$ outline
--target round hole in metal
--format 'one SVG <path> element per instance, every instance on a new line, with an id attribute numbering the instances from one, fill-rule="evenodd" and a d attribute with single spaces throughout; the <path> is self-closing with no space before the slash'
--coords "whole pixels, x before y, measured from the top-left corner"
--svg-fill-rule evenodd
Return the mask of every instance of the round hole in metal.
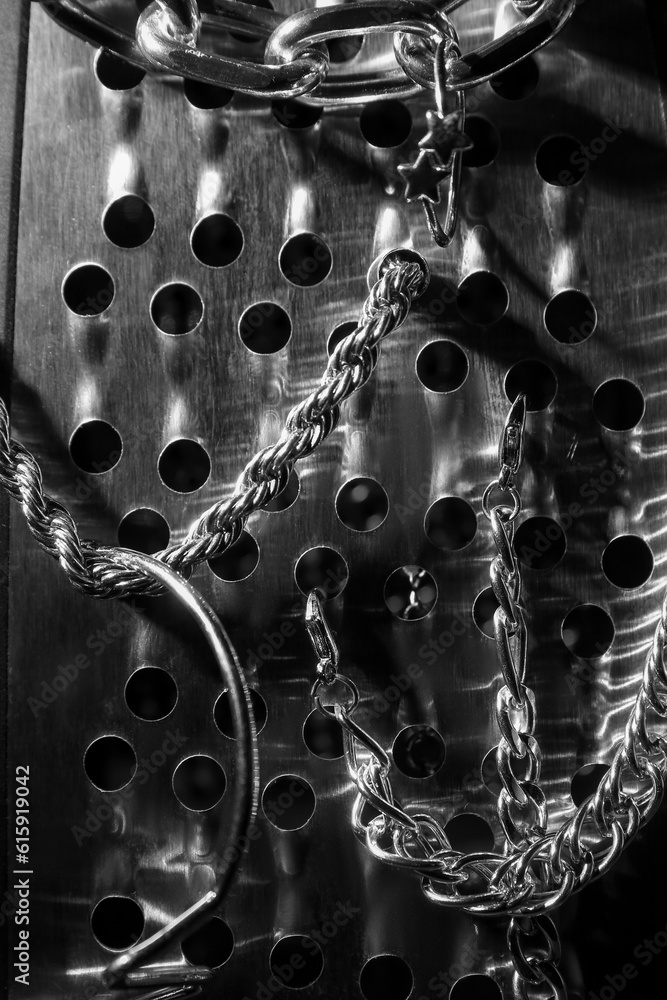
<path id="1" fill-rule="evenodd" d="M 359 982 L 360 989 L 365 1000 L 407 1000 L 414 986 L 414 979 L 412 971 L 407 962 L 399 956 L 390 954 L 384 954 L 371 957 L 364 965 L 360 973 Z"/>
<path id="2" fill-rule="evenodd" d="M 312 786 L 302 777 L 292 774 L 286 774 L 276 777 L 267 784 L 262 794 L 262 809 L 267 820 L 276 828 L 283 831 L 294 831 L 302 829 L 312 819 L 316 806 L 316 797 Z"/>
<path id="3" fill-rule="evenodd" d="M 137 768 L 137 758 L 132 746 L 123 738 L 113 735 L 104 735 L 94 740 L 88 747 L 84 755 L 83 764 L 86 775 L 94 786 L 102 791 L 116 791 L 126 785 L 132 780 Z"/>
<path id="4" fill-rule="evenodd" d="M 289 315 L 285 309 L 276 303 L 266 301 L 255 303 L 246 309 L 239 320 L 239 335 L 242 342 L 249 351 L 258 355 L 274 354 L 283 349 L 289 341 L 292 333 L 292 323 Z"/>
<path id="5" fill-rule="evenodd" d="M 340 488 L 336 497 L 335 505 L 336 513 L 343 524 L 352 530 L 360 532 L 368 532 L 374 530 L 383 524 L 388 514 L 389 502 L 385 489 L 374 479 L 363 477 L 358 477 L 348 481 Z"/>
<path id="6" fill-rule="evenodd" d="M 652 574 L 654 566 L 654 559 L 652 551 L 648 543 L 642 538 L 636 535 L 628 534 L 618 536 L 608 543 L 602 557 L 602 569 L 608 581 L 619 589 L 631 590 L 640 588 L 648 581 Z"/>
<path id="7" fill-rule="evenodd" d="M 470 273 L 459 283 L 456 299 L 456 305 L 461 316 L 469 323 L 484 326 L 490 326 L 500 321 L 505 315 L 509 306 L 509 294 L 506 286 L 500 277 L 490 271 L 482 269 Z"/>
<path id="8" fill-rule="evenodd" d="M 140 84 L 146 76 L 146 72 L 109 50 L 103 48 L 97 51 L 94 62 L 94 70 L 98 80 L 105 88 L 115 91 L 124 91 L 132 89 Z"/>
<path id="9" fill-rule="evenodd" d="M 600 782 L 609 771 L 609 765 L 602 763 L 592 763 L 583 766 L 578 769 L 574 775 L 571 782 L 571 795 L 575 806 L 579 807 L 592 795 L 596 792 Z"/>
<path id="10" fill-rule="evenodd" d="M 528 410 L 532 412 L 546 409 L 554 401 L 558 388 L 558 384 L 555 374 L 547 364 L 538 360 L 527 359 L 517 363 L 510 368 L 505 379 L 505 392 L 511 403 L 523 392 L 526 396 L 526 405 Z"/>
<path id="11" fill-rule="evenodd" d="M 314 756 L 327 760 L 335 760 L 341 758 L 344 754 L 344 748 L 342 730 L 337 720 L 324 715 L 319 709 L 315 709 L 306 718 L 303 729 L 303 739 L 308 749 Z"/>
<path id="12" fill-rule="evenodd" d="M 596 309 L 589 297 L 584 293 L 575 289 L 568 289 L 555 294 L 545 308 L 544 317 L 545 326 L 550 335 L 561 344 L 571 346 L 576 346 L 585 342 L 597 329 L 598 318 Z"/>
<path id="13" fill-rule="evenodd" d="M 593 410 L 596 418 L 602 426 L 613 431 L 626 432 L 635 428 L 643 418 L 645 410 L 645 402 L 643 394 L 639 387 L 629 380 L 621 378 L 607 380 L 594 393 L 593 404 Z"/>
<path id="14" fill-rule="evenodd" d="M 178 688 L 171 674 L 162 668 L 150 666 L 138 668 L 130 677 L 125 686 L 125 701 L 130 711 L 137 717 L 145 721 L 156 721 L 166 718 L 175 708 L 178 698 Z"/>
<path id="15" fill-rule="evenodd" d="M 445 761 L 446 751 L 444 740 L 438 731 L 429 725 L 417 724 L 404 728 L 395 738 L 392 750 L 394 761 L 398 770 L 409 777 L 418 778 L 429 778 L 440 769 Z"/>
<path id="16" fill-rule="evenodd" d="M 345 321 L 335 327 L 329 336 L 327 344 L 327 352 L 329 356 L 333 353 L 338 344 L 358 328 L 358 323 L 355 321 Z"/>
<path id="17" fill-rule="evenodd" d="M 588 166 L 588 161 L 582 153 L 583 146 L 580 141 L 569 135 L 553 135 L 543 141 L 537 152 L 535 162 L 537 171 L 544 181 L 553 186 L 572 186 L 580 182 L 587 172 Z"/>
<path id="18" fill-rule="evenodd" d="M 121 458 L 123 449 L 122 440 L 118 431 L 109 422 L 99 419 L 93 419 L 81 423 L 75 430 L 70 438 L 69 447 L 71 458 L 77 467 L 88 474 L 101 475 L 110 471 L 118 464 Z"/>
<path id="19" fill-rule="evenodd" d="M 520 523 L 516 529 L 513 544 L 517 559 L 527 568 L 544 571 L 554 569 L 565 555 L 567 547 L 566 535 L 561 525 L 553 519 L 545 516 L 534 516 L 526 519 Z"/>
<path id="20" fill-rule="evenodd" d="M 412 127 L 412 116 L 407 106 L 398 99 L 391 99 L 367 103 L 360 114 L 359 122 L 360 130 L 363 137 L 370 145 L 379 148 L 392 148 L 402 145 L 409 137 Z"/>
<path id="21" fill-rule="evenodd" d="M 505 100 L 512 101 L 525 100 L 535 92 L 539 83 L 540 73 L 537 61 L 532 57 L 527 57 L 508 69 L 497 75 L 490 80 L 490 86 L 497 95 Z"/>
<path id="22" fill-rule="evenodd" d="M 500 137 L 496 128 L 488 119 L 479 115 L 475 115 L 466 117 L 465 131 L 473 143 L 473 148 L 463 152 L 463 164 L 467 167 L 483 167 L 493 163 L 500 150 Z"/>
<path id="23" fill-rule="evenodd" d="M 583 659 L 595 659 L 604 655 L 610 648 L 614 639 L 615 631 L 613 621 L 607 611 L 597 605 L 588 603 L 576 606 L 565 617 L 561 626 L 562 640 L 569 651 L 574 655 Z"/>
<path id="24" fill-rule="evenodd" d="M 491 638 L 495 638 L 494 623 L 494 616 L 499 604 L 492 588 L 488 587 L 481 591 L 474 600 L 472 610 L 473 619 L 477 627 L 484 636 Z"/>
<path id="25" fill-rule="evenodd" d="M 118 530 L 118 542 L 121 547 L 132 549 L 150 555 L 162 550 L 168 546 L 170 538 L 170 528 L 165 518 L 158 512 L 151 508 L 138 508 L 129 512 L 122 518 Z"/>
<path id="26" fill-rule="evenodd" d="M 111 243 L 123 249 L 133 249 L 144 245 L 151 237 L 155 229 L 155 217 L 151 206 L 140 196 L 132 194 L 126 194 L 112 201 L 107 207 L 103 216 L 102 225 L 105 234 Z"/>
<path id="27" fill-rule="evenodd" d="M 301 130 L 313 127 L 321 118 L 323 111 L 322 107 L 307 105 L 295 99 L 281 99 L 272 101 L 271 107 L 273 116 L 278 123 L 289 130 Z"/>
<path id="28" fill-rule="evenodd" d="M 503 786 L 499 775 L 496 757 L 497 751 L 497 747 L 493 747 L 485 756 L 482 762 L 481 769 L 481 774 L 482 780 L 486 788 L 496 799 L 500 793 Z"/>
<path id="29" fill-rule="evenodd" d="M 307 596 L 313 590 L 317 590 L 322 599 L 328 600 L 339 595 L 347 584 L 349 573 L 346 561 L 339 552 L 332 548 L 324 546 L 320 546 L 309 549 L 300 556 L 296 564 L 294 573 L 296 583 L 301 592 Z"/>
<path id="30" fill-rule="evenodd" d="M 272 974 L 282 986 L 294 990 L 304 989 L 314 984 L 321 976 L 324 966 L 324 957 L 321 947 L 312 937 L 305 935 L 287 935 L 278 940 L 271 951 L 269 962 Z"/>
<path id="31" fill-rule="evenodd" d="M 485 852 L 492 851 L 494 847 L 494 834 L 488 822 L 482 817 L 475 813 L 459 813 L 450 819 L 445 826 L 445 832 L 454 850 L 465 853 L 472 852 Z"/>
<path id="32" fill-rule="evenodd" d="M 169 443 L 163 450 L 158 459 L 158 471 L 160 478 L 166 487 L 177 493 L 192 493 L 202 488 L 209 478 L 211 470 L 211 461 L 207 451 L 200 443 L 192 439 L 180 438 Z"/>
<path id="33" fill-rule="evenodd" d="M 263 510 L 270 513 L 281 512 L 290 508 L 296 501 L 300 493 L 300 480 L 296 470 L 292 470 L 286 485 L 276 497 L 271 501 L 263 506 Z"/>
<path id="34" fill-rule="evenodd" d="M 159 331 L 169 336 L 181 336 L 193 332 L 201 321 L 204 313 L 204 305 L 200 295 L 191 285 L 183 282 L 173 282 L 163 286 L 154 295 L 150 304 L 150 312 L 152 320 Z"/>
<path id="35" fill-rule="evenodd" d="M 488 976 L 483 974 L 470 974 L 462 977 L 455 982 L 450 992 L 448 1000 L 502 1000 L 503 994 L 498 984 Z"/>
<path id="36" fill-rule="evenodd" d="M 463 349 L 453 342 L 448 340 L 438 340 L 426 345 L 419 353 L 416 363 L 416 371 L 418 379 L 425 388 L 437 393 L 445 393 L 452 392 L 460 388 L 465 382 L 468 376 L 469 364 L 467 356 Z"/>
<path id="37" fill-rule="evenodd" d="M 215 807 L 220 801 L 225 793 L 227 781 L 224 771 L 219 763 L 207 755 L 194 755 L 182 761 L 175 769 L 172 780 L 174 793 L 181 804 L 190 811 L 197 812 L 207 811 Z"/>
<path id="38" fill-rule="evenodd" d="M 100 945 L 111 951 L 122 951 L 132 946 L 140 939 L 144 929 L 144 915 L 141 907 L 133 898 L 119 895 L 110 895 L 100 900 L 93 909 L 90 920 L 92 933 Z"/>
<path id="39" fill-rule="evenodd" d="M 228 215 L 224 213 L 211 213 L 200 220 L 195 226 L 191 235 L 191 245 L 194 256 L 203 264 L 210 268 L 216 269 L 228 266 L 238 259 L 243 250 L 244 242 L 243 233 L 238 223 Z"/>
<path id="40" fill-rule="evenodd" d="M 233 90 L 197 80 L 183 79 L 183 90 L 186 100 L 194 107 L 200 110 L 215 110 L 220 109 L 228 105 L 234 96 Z"/>
<path id="41" fill-rule="evenodd" d="M 332 268 L 332 253 L 326 241 L 320 235 L 310 232 L 300 232 L 288 238 L 281 249 L 279 256 L 279 265 L 282 275 L 292 284 L 299 287 L 311 287 L 319 284 L 327 278 Z"/>
<path id="42" fill-rule="evenodd" d="M 471 505 L 464 499 L 457 497 L 445 497 L 437 500 L 430 506 L 426 514 L 424 525 L 427 538 L 435 547 L 447 551 L 457 551 L 464 548 L 472 542 L 477 532 L 477 517 Z"/>
<path id="43" fill-rule="evenodd" d="M 221 968 L 232 956 L 235 943 L 233 934 L 228 924 L 221 918 L 216 916 L 194 932 L 183 939 L 181 943 L 181 951 L 186 961 L 190 964 L 196 966 L 203 966 L 213 969 Z"/>
<path id="44" fill-rule="evenodd" d="M 219 695 L 214 707 L 214 717 L 215 725 L 222 734 L 230 739 L 235 739 L 229 693 L 226 689 Z M 268 716 L 268 709 L 265 699 L 254 689 L 249 687 L 249 694 L 256 726 L 257 734 L 261 733 L 266 724 Z"/>
<path id="45" fill-rule="evenodd" d="M 226 582 L 239 582 L 248 578 L 255 570 L 259 564 L 260 552 L 258 544 L 251 534 L 244 530 L 237 541 L 218 556 L 208 560 L 208 566 L 217 578 Z"/>
<path id="46" fill-rule="evenodd" d="M 427 616 L 436 604 L 438 593 L 437 585 L 432 575 L 422 567 L 414 565 L 406 565 L 397 569 L 387 578 L 384 588 L 384 601 L 389 611 L 396 617 L 404 621 L 412 621 L 421 619 Z"/>
<path id="47" fill-rule="evenodd" d="M 84 317 L 91 317 L 100 315 L 108 309 L 113 301 L 115 294 L 115 284 L 111 275 L 103 266 L 93 263 L 85 263 L 74 266 L 65 276 L 62 287 L 62 296 L 67 308 L 76 315 Z"/>

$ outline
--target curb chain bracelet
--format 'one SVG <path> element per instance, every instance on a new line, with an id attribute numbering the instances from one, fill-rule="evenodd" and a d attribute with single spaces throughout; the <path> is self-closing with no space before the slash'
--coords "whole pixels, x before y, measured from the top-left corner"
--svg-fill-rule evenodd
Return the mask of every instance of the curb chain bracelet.
<path id="1" fill-rule="evenodd" d="M 527 659 L 529 610 L 523 604 L 521 571 L 513 545 L 515 523 L 523 508 L 519 485 L 526 437 L 527 399 L 519 394 L 510 407 L 498 447 L 498 476 L 489 483 L 481 504 L 497 552 L 489 568 L 496 602 L 493 629 L 503 684 L 496 696 L 498 796 L 497 816 L 505 841 L 505 851 L 464 853 L 453 849 L 438 817 L 400 804 L 391 787 L 392 757 L 354 716 L 363 701 L 355 679 L 339 668 L 343 659 L 323 611 L 323 595 L 314 590 L 308 596 L 305 623 L 318 663 L 311 695 L 315 708 L 340 726 L 348 775 L 356 789 L 350 824 L 375 859 L 419 876 L 425 897 L 439 905 L 508 920 L 507 947 L 513 963 L 515 996 L 567 997 L 559 967 L 560 943 L 551 913 L 610 867 L 662 803 L 667 755 L 666 741 L 648 728 L 648 711 L 667 718 L 667 668 L 663 659 L 667 622 L 667 594 L 625 732 L 598 787 L 558 829 L 550 825 L 547 798 L 541 784 L 541 751 L 536 733 L 539 716 Z M 575 0 L 513 0 L 518 22 L 504 35 L 472 52 L 463 52 L 452 16 L 467 0 L 450 0 L 436 8 L 427 0 L 369 0 L 307 10 L 288 16 L 232 0 L 155 0 L 143 10 L 134 36 L 109 22 L 77 0 L 39 0 L 61 26 L 149 72 L 181 76 L 264 99 L 299 98 L 300 103 L 334 108 L 435 91 L 415 161 L 398 166 L 407 202 L 420 202 L 433 243 L 446 250 L 456 231 L 462 155 L 472 144 L 465 130 L 467 92 L 520 62 L 558 34 L 575 10 Z M 319 385 L 289 412 L 278 441 L 258 452 L 245 466 L 232 493 L 201 513 L 183 540 L 150 557 L 81 538 L 70 512 L 43 490 L 40 468 L 32 454 L 10 436 L 8 411 L 0 399 L 0 483 L 22 509 L 32 534 L 80 593 L 100 599 L 173 593 L 193 615 L 213 653 L 230 696 L 236 744 L 236 777 L 227 846 L 241 844 L 258 802 L 257 740 L 249 692 L 231 643 L 214 613 L 187 579 L 197 565 L 221 554 L 238 540 L 250 515 L 274 501 L 286 487 L 296 463 L 316 450 L 337 427 L 343 403 L 372 377 L 384 340 L 405 322 L 414 301 L 425 292 L 431 277 L 425 259 L 413 249 L 400 247 L 384 255 L 370 268 L 375 278 L 354 330 L 334 347 Z M 147 962 L 202 925 L 225 896 L 243 852 L 236 849 L 218 869 L 216 887 L 156 934 L 117 956 L 104 973 L 107 986 L 147 989 L 144 1000 L 169 1000 L 199 994 L 212 973 L 204 967 L 147 969 Z M 392 34 L 397 66 L 390 71 L 331 77 L 327 41 L 380 32 Z M 234 30 L 265 41 L 263 63 L 211 53 L 199 45 L 206 28 Z M 409 580 L 415 601 L 419 578 Z"/>

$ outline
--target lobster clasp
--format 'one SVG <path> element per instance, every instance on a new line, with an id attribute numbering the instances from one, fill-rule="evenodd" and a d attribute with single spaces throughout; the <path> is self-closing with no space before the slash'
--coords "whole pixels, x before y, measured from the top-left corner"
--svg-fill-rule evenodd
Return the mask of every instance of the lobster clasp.
<path id="1" fill-rule="evenodd" d="M 309 594 L 307 601 L 305 619 L 306 628 L 312 645 L 318 659 L 317 670 L 318 674 L 326 685 L 332 684 L 337 676 L 339 660 L 339 652 L 334 639 L 323 612 L 322 604 L 317 591 L 313 590 Z"/>
<path id="2" fill-rule="evenodd" d="M 498 456 L 500 468 L 499 483 L 500 489 L 505 490 L 511 485 L 522 464 L 525 444 L 526 406 L 526 394 L 520 394 L 513 403 L 505 423 L 503 432 L 500 439 Z"/>

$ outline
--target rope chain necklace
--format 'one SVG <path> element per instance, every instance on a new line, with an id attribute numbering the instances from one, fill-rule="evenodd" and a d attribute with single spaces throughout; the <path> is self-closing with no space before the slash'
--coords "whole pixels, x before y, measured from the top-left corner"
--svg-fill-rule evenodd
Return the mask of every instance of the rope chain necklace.
<path id="1" fill-rule="evenodd" d="M 606 873 L 662 803 L 667 765 L 667 742 L 648 728 L 648 711 L 667 719 L 667 593 L 624 735 L 599 786 L 558 829 L 549 829 L 549 806 L 540 782 L 542 755 L 536 735 L 537 705 L 527 679 L 528 615 L 522 599 L 522 576 L 513 545 L 514 525 L 523 508 L 518 484 L 526 437 L 527 399 L 520 394 L 510 408 L 498 446 L 498 476 L 489 483 L 481 501 L 497 553 L 490 566 L 491 585 L 498 604 L 492 624 L 504 684 L 496 696 L 496 718 L 500 736 L 496 759 L 500 785 L 496 813 L 505 838 L 504 852 L 464 853 L 453 849 L 437 817 L 402 806 L 392 791 L 390 754 L 354 718 L 361 697 L 355 680 L 340 670 L 341 656 L 316 589 L 308 595 L 305 624 L 318 662 L 311 694 L 314 706 L 340 726 L 348 774 L 357 791 L 351 814 L 352 828 L 374 858 L 417 875 L 428 900 L 473 914 L 508 918 L 507 946 L 513 962 L 516 992 L 535 987 L 554 1000 L 566 999 L 567 989 L 558 968 L 561 942 L 550 914 L 594 879 Z M 462 154 L 472 146 L 465 130 L 467 92 L 518 63 L 560 33 L 575 9 L 575 0 L 512 0 L 521 21 L 499 38 L 463 55 L 451 15 L 467 0 L 449 0 L 436 9 L 428 0 L 366 0 L 302 11 L 287 17 L 235 0 L 154 0 L 140 16 L 133 36 L 76 0 L 41 0 L 42 6 L 63 28 L 149 72 L 180 76 L 266 99 L 293 98 L 315 106 L 349 106 L 394 97 L 409 98 L 431 88 L 436 96 L 416 160 L 399 166 L 407 200 L 421 203 L 430 235 L 438 246 L 448 248 L 456 231 Z M 10 436 L 8 409 L 0 399 L 0 484 L 21 507 L 32 534 L 80 593 L 99 599 L 172 593 L 191 611 L 211 647 L 230 695 L 236 744 L 237 779 L 227 846 L 241 843 L 258 801 L 257 745 L 250 696 L 232 646 L 213 611 L 187 580 L 194 567 L 222 553 L 238 540 L 249 516 L 273 501 L 285 489 L 295 464 L 318 448 L 338 425 L 342 404 L 372 377 L 383 341 L 406 321 L 414 301 L 427 289 L 430 275 L 425 259 L 413 249 L 397 248 L 384 256 L 355 328 L 335 346 L 318 386 L 289 412 L 278 440 L 248 461 L 231 493 L 200 515 L 183 540 L 150 557 L 81 538 L 70 512 L 43 490 L 40 468 L 32 454 Z M 146 962 L 201 926 L 226 893 L 243 851 L 233 849 L 217 873 L 217 887 L 155 934 L 116 957 L 103 976 L 108 987 L 149 987 L 144 1000 L 170 1000 L 199 994 L 212 973 L 204 968 L 146 970 Z M 392 33 L 397 69 L 330 79 L 326 41 L 379 32 Z M 207 24 L 243 32 L 265 42 L 263 63 L 219 55 L 199 47 L 200 33 Z M 447 188 L 443 218 L 439 213 L 442 184 Z"/>

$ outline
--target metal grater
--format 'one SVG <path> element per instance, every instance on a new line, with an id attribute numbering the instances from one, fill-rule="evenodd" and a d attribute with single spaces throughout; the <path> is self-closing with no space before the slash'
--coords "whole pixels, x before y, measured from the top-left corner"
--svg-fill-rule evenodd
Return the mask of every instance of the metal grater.
<path id="1" fill-rule="evenodd" d="M 171 948 L 159 961 L 215 968 L 203 996 L 242 999 L 473 1000 L 514 996 L 503 920 L 474 919 L 427 902 L 416 882 L 372 859 L 350 829 L 352 790 L 336 741 L 310 714 L 314 661 L 305 626 L 306 594 L 312 580 L 329 585 L 326 613 L 373 736 L 394 753 L 398 797 L 439 815 L 462 850 L 500 848 L 491 752 L 498 742 L 493 705 L 500 675 L 484 597 L 493 545 L 480 501 L 496 467 L 497 443 L 517 379 L 532 392 L 522 484 L 524 534 L 534 567 L 524 570 L 531 639 L 528 659 L 553 825 L 568 817 L 621 737 L 665 590 L 663 362 L 664 120 L 644 4 L 588 1 L 557 41 L 531 59 L 522 79 L 525 96 L 484 84 L 470 105 L 475 148 L 464 162 L 459 233 L 446 252 L 433 247 L 418 207 L 403 202 L 398 167 L 415 149 L 429 95 L 381 112 L 327 109 L 316 125 L 298 129 L 267 104 L 241 95 L 212 110 L 183 82 L 146 77 L 127 89 L 112 89 L 114 70 L 91 47 L 59 29 L 36 3 L 11 6 L 7 119 L 22 139 L 20 173 L 2 222 L 10 225 L 3 387 L 10 385 L 13 433 L 40 461 L 47 490 L 71 510 L 83 536 L 108 544 L 166 530 L 178 541 L 201 511 L 230 490 L 252 453 L 276 439 L 286 413 L 319 379 L 333 335 L 360 313 L 371 263 L 391 248 L 408 243 L 428 259 L 433 279 L 404 326 L 386 342 L 374 379 L 346 404 L 338 430 L 298 467 L 298 497 L 286 510 L 254 514 L 232 559 L 198 569 L 192 580 L 221 617 L 239 654 L 258 711 L 261 794 L 256 839 L 209 933 Z M 30 770 L 30 985 L 15 981 L 19 870 L 10 826 L 5 902 L 10 999 L 109 997 L 101 972 L 134 935 L 154 932 L 212 888 L 234 765 L 221 682 L 201 643 L 170 598 L 97 603 L 76 593 L 35 544 L 16 505 L 4 508 L 3 621 L 7 621 L 7 759 L 10 817 L 18 767 Z M 664 809 L 607 877 L 572 899 L 557 917 L 564 947 L 563 973 L 573 998 L 646 997 L 666 980 Z M 142 198 L 154 217 L 154 232 L 136 248 L 116 245 L 108 208 L 127 192 Z M 182 764 L 197 756 L 214 762 L 203 778 L 227 786 L 218 807 L 197 812 L 177 798 Z M 507 27 L 510 3 L 472 0 L 456 13 L 461 40 L 470 45 Z M 132 747 L 140 768 L 123 794 L 99 790 L 89 778 L 91 746 L 107 776 L 120 739 Z M 414 621 L 401 613 L 411 566 L 423 569 L 433 608 Z M 586 293 L 598 316 L 590 337 L 572 303 L 545 322 L 545 309 L 566 288 Z M 433 503 L 458 497 L 457 544 L 439 545 Z M 229 260 L 214 260 L 199 223 L 211 212 L 224 216 Z M 371 37 L 341 72 L 392 60 L 387 39 Z M 564 527 L 565 552 L 539 552 L 547 518 Z M 252 351 L 256 315 L 275 320 L 271 351 Z M 136 6 L 120 0 L 94 6 L 131 25 Z M 146 721 L 146 698 L 175 700 L 166 717 Z M 276 980 L 271 966 L 289 964 L 295 947 L 303 960 L 288 981 Z M 348 485 L 359 478 L 376 482 L 362 510 Z M 578 184 L 549 185 L 545 173 L 586 170 Z M 434 774 L 413 749 L 421 731 L 436 759 Z M 160 682 L 149 698 L 135 675 L 148 667 Z M 639 540 L 614 560 L 608 543 L 627 534 Z M 614 430 L 638 404 L 644 414 L 629 431 Z M 567 344 L 553 332 L 574 327 L 584 333 Z M 437 365 L 428 350 L 437 341 L 446 345 Z M 301 5 L 278 0 L 282 14 Z"/>

